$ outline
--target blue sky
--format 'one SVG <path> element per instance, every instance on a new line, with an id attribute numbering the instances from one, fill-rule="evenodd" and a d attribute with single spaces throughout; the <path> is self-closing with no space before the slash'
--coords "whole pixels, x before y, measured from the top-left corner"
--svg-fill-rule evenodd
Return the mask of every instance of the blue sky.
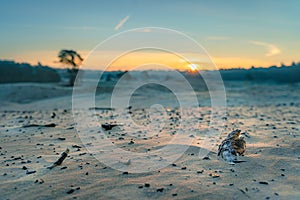
<path id="1" fill-rule="evenodd" d="M 199 0 L 181 1 L 174 0 L 170 1 L 87 1 L 80 0 L 67 1 L 47 0 L 43 1 L 33 0 L 20 1 L 14 0 L 2 0 L 0 10 L 0 24 L 1 28 L 0 37 L 0 58 L 34 63 L 38 61 L 50 65 L 56 65 L 53 61 L 58 51 L 67 48 L 75 49 L 85 55 L 100 42 L 114 34 L 128 29 L 151 26 L 169 28 L 177 30 L 187 34 L 204 46 L 217 64 L 222 67 L 232 67 L 243 66 L 247 67 L 251 65 L 262 66 L 284 62 L 299 61 L 300 43 L 300 1 L 294 0 L 281 1 L 261 0 L 244 1 L 236 0 L 203 1 Z M 127 19 L 119 29 L 114 29 L 122 20 Z"/>

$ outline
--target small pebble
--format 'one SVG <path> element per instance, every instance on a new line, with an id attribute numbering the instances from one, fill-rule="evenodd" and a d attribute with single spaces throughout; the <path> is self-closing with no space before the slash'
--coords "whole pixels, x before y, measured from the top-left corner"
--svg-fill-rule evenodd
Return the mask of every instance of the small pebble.
<path id="1" fill-rule="evenodd" d="M 67 191 L 67 194 L 71 194 L 76 190 L 73 189 L 71 189 Z"/>
<path id="2" fill-rule="evenodd" d="M 209 160 L 211 159 L 207 156 L 206 156 L 202 159 L 205 160 Z"/>
<path id="3" fill-rule="evenodd" d="M 129 145 L 134 144 L 134 141 L 131 141 L 128 143 Z"/>

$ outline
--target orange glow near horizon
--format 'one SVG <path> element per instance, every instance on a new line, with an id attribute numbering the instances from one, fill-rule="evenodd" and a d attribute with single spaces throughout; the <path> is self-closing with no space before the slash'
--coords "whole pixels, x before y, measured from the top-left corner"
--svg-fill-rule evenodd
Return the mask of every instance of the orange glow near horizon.
<path id="1" fill-rule="evenodd" d="M 189 58 L 193 59 L 198 57 L 199 62 L 193 62 L 189 63 L 181 58 L 174 54 L 163 52 L 135 52 L 122 56 L 114 61 L 108 68 L 109 71 L 120 70 L 131 70 L 137 66 L 152 63 L 168 66 L 173 69 L 186 70 L 193 70 L 194 67 L 197 66 L 197 70 L 211 69 L 211 67 L 206 67 L 209 62 L 207 59 L 201 60 L 198 55 L 193 54 L 189 54 Z M 240 68 L 251 68 L 252 66 L 261 67 L 268 67 L 274 65 L 278 66 L 282 63 L 289 64 L 294 60 L 291 58 L 287 58 L 279 61 L 279 58 L 273 60 L 269 59 L 240 57 L 218 57 L 212 56 L 212 60 L 219 69 Z M 57 62 L 57 57 L 58 51 L 41 51 L 39 52 L 31 52 L 29 53 L 16 55 L 8 59 L 12 59 L 18 62 L 25 62 L 30 64 L 35 65 L 40 62 L 44 65 L 46 65 L 57 68 L 65 68 L 69 67 Z M 89 53 L 89 51 L 78 51 L 86 60 L 91 59 L 87 56 Z M 103 66 L 103 63 L 94 62 L 94 66 Z M 158 65 L 153 65 L 153 69 L 159 69 Z M 87 69 L 100 69 L 97 67 L 90 67 Z M 108 55 L 111 52 L 107 52 Z"/>
<path id="2" fill-rule="evenodd" d="M 209 59 L 207 55 L 202 55 L 202 59 L 200 55 L 189 54 L 185 53 L 183 58 L 183 55 L 176 55 L 178 54 L 162 51 L 155 51 L 143 50 L 141 51 L 134 51 L 124 54 L 119 57 L 115 58 L 113 54 L 109 58 L 109 52 L 106 52 L 108 56 L 102 56 L 105 54 L 102 52 L 96 52 L 88 57 L 84 64 L 84 68 L 89 68 L 108 71 L 127 70 L 174 70 L 174 69 L 184 71 L 191 70 L 191 65 L 195 71 L 200 65 L 202 69 L 209 69 L 211 70 L 216 69 Z M 109 67 L 95 67 L 98 66 L 104 66 L 108 63 Z M 196 60 L 192 64 L 191 60 Z M 110 59 L 113 59 L 112 63 Z M 119 54 L 116 53 L 116 55 L 121 55 Z"/>

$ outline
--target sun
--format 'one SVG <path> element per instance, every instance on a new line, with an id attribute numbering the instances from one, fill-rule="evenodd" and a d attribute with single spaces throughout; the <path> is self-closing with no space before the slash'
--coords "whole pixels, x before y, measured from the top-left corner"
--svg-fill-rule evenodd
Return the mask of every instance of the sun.
<path id="1" fill-rule="evenodd" d="M 196 64 L 191 63 L 190 65 L 189 63 L 189 67 L 192 72 L 194 72 L 198 69 L 198 65 Z"/>

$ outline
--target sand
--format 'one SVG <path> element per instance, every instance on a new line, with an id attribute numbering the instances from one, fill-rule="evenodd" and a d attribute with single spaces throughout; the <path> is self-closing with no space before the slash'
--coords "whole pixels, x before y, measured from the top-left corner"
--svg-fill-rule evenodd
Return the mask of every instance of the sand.
<path id="1" fill-rule="evenodd" d="M 218 143 L 232 130 L 238 128 L 247 133 L 247 147 L 245 156 L 238 158 L 244 162 L 231 165 L 225 162 L 213 151 L 202 157 L 198 155 L 204 147 L 202 141 L 209 126 L 210 109 L 206 94 L 199 92 L 198 95 L 205 97 L 200 108 L 189 108 L 190 116 L 196 116 L 199 120 L 199 130 L 188 133 L 193 142 L 180 158 L 161 169 L 150 172 L 138 173 L 120 171 L 112 168 L 97 160 L 81 141 L 76 131 L 71 108 L 72 103 L 71 98 L 72 88 L 63 87 L 53 84 L 8 84 L 0 85 L 0 97 L 1 101 L 0 112 L 0 199 L 103 199 L 282 199 L 300 199 L 300 193 L 300 121 L 299 117 L 300 107 L 300 84 L 284 85 L 267 83 L 229 82 L 225 84 L 227 92 L 227 114 L 221 135 L 214 138 L 216 148 Z M 176 115 L 177 109 L 170 104 L 168 108 L 174 124 L 165 127 L 164 131 L 155 134 L 151 137 L 147 137 L 148 128 L 144 132 L 130 133 L 126 132 L 126 127 L 118 126 L 106 132 L 108 138 L 118 147 L 130 152 L 151 152 L 167 144 L 173 136 L 170 132 L 176 122 Z M 139 104 L 139 108 L 132 108 L 133 115 L 138 122 L 147 124 L 147 117 L 143 111 L 143 104 Z M 100 123 L 111 122 L 111 115 L 114 111 L 100 109 L 96 111 Z M 49 170 L 48 166 L 55 162 L 66 148 L 70 149 L 69 155 L 61 165 Z M 97 106 L 103 105 L 110 98 L 104 93 L 97 96 Z M 44 124 L 54 123 L 56 127 L 23 127 L 28 124 Z M 124 161 L 126 165 L 134 165 L 135 159 Z M 163 94 L 159 94 L 162 99 L 166 99 Z M 147 102 L 148 97 L 141 102 Z"/>

